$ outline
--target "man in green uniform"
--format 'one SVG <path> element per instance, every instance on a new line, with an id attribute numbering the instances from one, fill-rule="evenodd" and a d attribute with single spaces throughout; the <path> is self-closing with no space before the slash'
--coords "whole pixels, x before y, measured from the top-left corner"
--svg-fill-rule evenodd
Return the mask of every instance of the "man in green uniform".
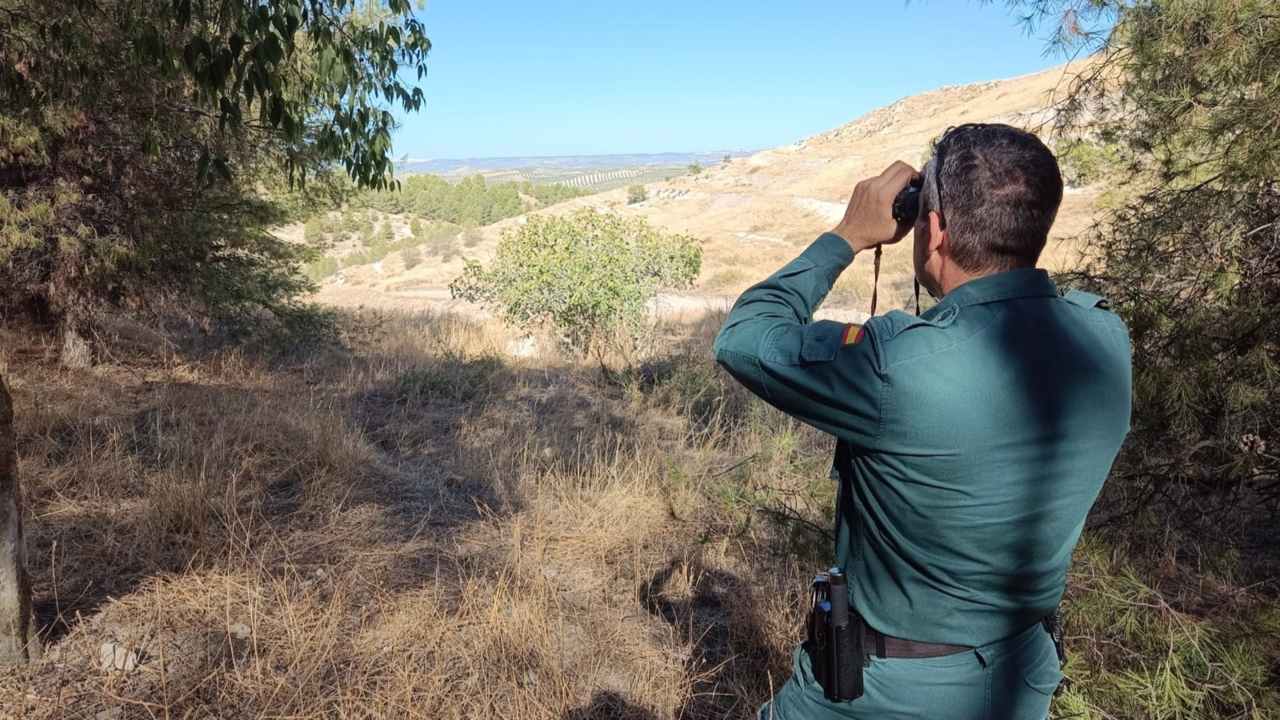
<path id="1" fill-rule="evenodd" d="M 902 162 L 857 185 L 843 221 L 774 275 L 745 292 L 732 309 L 715 343 L 715 358 L 740 382 L 773 406 L 835 436 L 838 485 L 835 562 L 847 574 L 849 601 L 866 625 L 865 695 L 850 702 L 829 702 L 814 678 L 806 645 L 795 651 L 795 675 L 759 713 L 761 718 L 924 718 L 954 720 L 1044 720 L 1061 675 L 1055 648 L 1041 621 L 1059 605 L 1073 548 L 1130 425 L 1131 361 L 1127 329 L 1100 297 L 1076 291 L 1062 295 L 1045 272 L 1035 267 L 1062 199 L 1063 185 L 1055 157 L 1035 136 L 1008 126 L 964 126 L 946 133 L 922 176 Z M 940 302 L 919 317 L 894 311 L 857 326 L 812 319 L 815 310 L 856 253 L 899 241 L 913 229 L 915 277 Z M 921 184 L 919 217 L 913 224 L 892 219 L 893 199 L 911 183 Z"/>

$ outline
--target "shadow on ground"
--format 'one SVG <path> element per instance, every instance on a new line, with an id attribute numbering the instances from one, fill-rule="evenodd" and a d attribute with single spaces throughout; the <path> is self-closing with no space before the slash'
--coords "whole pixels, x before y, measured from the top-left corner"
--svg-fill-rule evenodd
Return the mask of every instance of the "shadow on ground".
<path id="1" fill-rule="evenodd" d="M 700 559 L 674 558 L 639 589 L 638 599 L 648 612 L 671 625 L 683 643 L 693 645 L 684 671 L 690 688 L 675 712 L 675 717 L 690 720 L 754 717 L 760 681 L 777 662 L 776 654 L 765 641 L 764 622 L 757 612 L 760 604 L 754 601 L 755 589 L 731 573 L 706 567 Z M 692 588 L 673 599 L 667 590 L 677 575 L 692 579 Z"/>

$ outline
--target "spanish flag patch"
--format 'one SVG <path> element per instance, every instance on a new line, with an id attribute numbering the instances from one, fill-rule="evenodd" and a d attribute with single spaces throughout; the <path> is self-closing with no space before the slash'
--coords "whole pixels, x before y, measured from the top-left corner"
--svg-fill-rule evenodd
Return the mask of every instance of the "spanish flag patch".
<path id="1" fill-rule="evenodd" d="M 862 326 L 851 324 L 847 324 L 844 330 L 842 338 L 842 346 L 858 345 L 862 340 L 866 331 Z"/>

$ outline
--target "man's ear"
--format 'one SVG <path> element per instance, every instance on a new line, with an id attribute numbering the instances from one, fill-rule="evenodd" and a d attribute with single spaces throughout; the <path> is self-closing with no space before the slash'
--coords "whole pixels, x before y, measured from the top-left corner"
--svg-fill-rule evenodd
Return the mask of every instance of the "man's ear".
<path id="1" fill-rule="evenodd" d="M 947 231 L 942 227 L 939 213 L 935 211 L 928 212 L 929 235 L 927 247 L 929 254 L 938 253 L 944 248 L 949 252 L 949 242 Z"/>

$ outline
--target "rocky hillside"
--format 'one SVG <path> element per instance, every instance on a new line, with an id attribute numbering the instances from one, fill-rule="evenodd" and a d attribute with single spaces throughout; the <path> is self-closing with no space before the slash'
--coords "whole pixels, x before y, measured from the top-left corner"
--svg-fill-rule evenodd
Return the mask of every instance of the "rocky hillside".
<path id="1" fill-rule="evenodd" d="M 1032 129 L 1043 127 L 1050 115 L 1048 110 L 1069 86 L 1072 68 L 1065 66 L 1023 77 L 945 88 L 903 99 L 825 133 L 689 176 L 649 185 L 649 201 L 628 206 L 624 189 L 578 199 L 539 211 L 560 214 L 587 207 L 646 218 L 669 231 L 689 233 L 706 240 L 699 300 L 728 298 L 789 259 L 814 238 L 835 223 L 854 184 L 899 159 L 918 166 L 928 155 L 931 144 L 948 126 L 970 122 L 1004 122 Z M 442 263 L 434 257 L 406 272 L 395 253 L 377 268 L 363 267 L 348 269 L 341 285 L 330 283 L 323 290 L 322 299 L 338 304 L 436 304 L 448 297 L 444 289 L 461 269 L 461 258 Z M 1075 257 L 1073 238 L 1088 226 L 1098 194 L 1094 189 L 1069 188 L 1045 265 L 1058 269 Z M 889 288 L 890 304 L 906 304 L 910 266 L 909 248 L 902 244 L 885 251 L 883 288 Z M 860 306 L 870 295 L 870 255 L 858 259 L 829 301 L 835 305 Z M 517 226 L 524 219 L 515 217 L 484 229 L 484 240 L 463 253 L 483 260 L 492 251 L 503 230 Z"/>

